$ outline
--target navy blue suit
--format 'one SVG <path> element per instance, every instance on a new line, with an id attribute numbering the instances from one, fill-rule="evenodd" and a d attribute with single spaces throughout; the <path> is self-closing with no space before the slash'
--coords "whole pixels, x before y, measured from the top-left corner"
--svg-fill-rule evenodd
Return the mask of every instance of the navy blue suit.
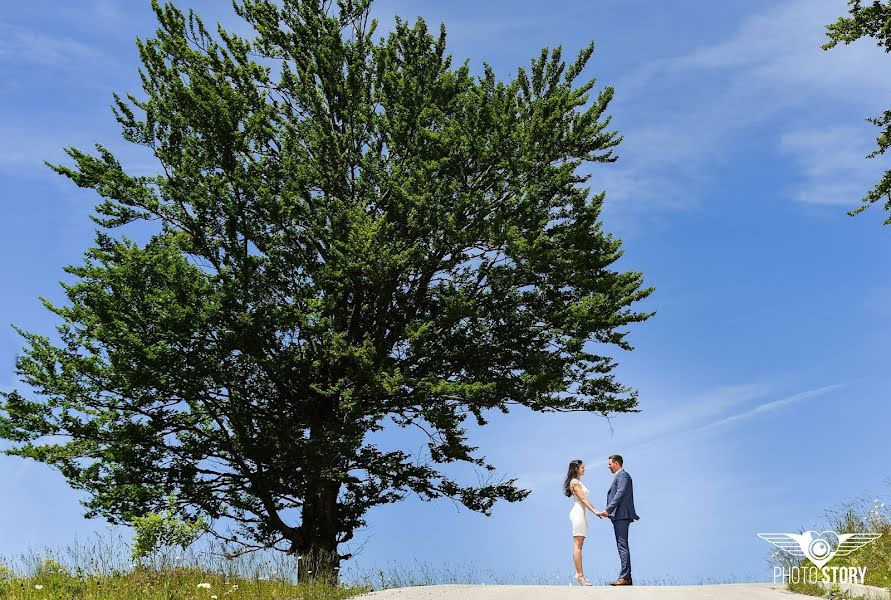
<path id="1" fill-rule="evenodd" d="M 613 523 L 621 567 L 620 577 L 631 581 L 631 564 L 628 537 L 630 523 L 640 518 L 634 509 L 632 477 L 622 469 L 616 473 L 607 495 L 607 505 L 605 509 Z"/>

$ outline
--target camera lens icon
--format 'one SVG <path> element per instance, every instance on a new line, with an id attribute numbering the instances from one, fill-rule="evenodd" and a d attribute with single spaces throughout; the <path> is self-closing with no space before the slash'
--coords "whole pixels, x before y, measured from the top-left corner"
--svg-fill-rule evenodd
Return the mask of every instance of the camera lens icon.
<path id="1" fill-rule="evenodd" d="M 820 560 L 827 558 L 832 554 L 833 550 L 829 542 L 824 539 L 815 539 L 810 544 L 808 549 L 811 557 Z"/>

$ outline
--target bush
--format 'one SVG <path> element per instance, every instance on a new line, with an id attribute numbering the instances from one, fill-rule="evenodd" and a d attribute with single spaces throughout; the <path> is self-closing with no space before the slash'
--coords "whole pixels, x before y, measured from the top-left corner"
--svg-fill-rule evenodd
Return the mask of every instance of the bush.
<path id="1" fill-rule="evenodd" d="M 866 567 L 865 584 L 891 590 L 891 506 L 887 506 L 880 498 L 869 499 L 869 496 L 861 496 L 837 509 L 825 512 L 825 529 L 830 529 L 840 534 L 860 532 L 882 534 L 879 538 L 848 555 L 834 557 L 829 566 Z M 826 589 L 819 585 L 803 582 L 788 584 L 790 590 L 798 593 L 836 598 L 848 597 L 836 590 Z M 771 556 L 778 565 L 786 567 L 795 566 L 803 567 L 811 564 L 805 559 L 794 558 L 782 551 Z M 888 487 L 891 491 L 891 479 L 887 479 Z"/>
<path id="2" fill-rule="evenodd" d="M 169 565 L 169 554 L 177 548 L 184 550 L 198 539 L 207 529 L 206 523 L 203 517 L 190 521 L 184 521 L 176 517 L 175 508 L 175 498 L 170 497 L 168 501 L 168 509 L 162 513 L 150 513 L 143 517 L 136 517 L 133 521 L 133 526 L 135 533 L 132 551 L 132 559 L 136 562 L 140 563 L 146 558 L 154 554 L 160 555 L 162 568 Z"/>

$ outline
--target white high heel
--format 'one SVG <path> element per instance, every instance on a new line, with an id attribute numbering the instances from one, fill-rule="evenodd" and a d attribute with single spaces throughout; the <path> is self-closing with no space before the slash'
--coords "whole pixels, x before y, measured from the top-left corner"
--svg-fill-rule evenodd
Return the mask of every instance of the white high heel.
<path id="1" fill-rule="evenodd" d="M 576 574 L 574 578 L 576 584 L 584 586 L 592 586 L 593 584 L 583 575 Z"/>

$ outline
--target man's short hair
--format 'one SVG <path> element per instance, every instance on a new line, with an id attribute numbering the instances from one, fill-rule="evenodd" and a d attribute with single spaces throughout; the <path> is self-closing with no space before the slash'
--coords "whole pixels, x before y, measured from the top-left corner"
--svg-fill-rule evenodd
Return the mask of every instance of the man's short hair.
<path id="1" fill-rule="evenodd" d="M 623 466 L 623 459 L 621 455 L 610 455 L 608 458 L 621 466 Z"/>

